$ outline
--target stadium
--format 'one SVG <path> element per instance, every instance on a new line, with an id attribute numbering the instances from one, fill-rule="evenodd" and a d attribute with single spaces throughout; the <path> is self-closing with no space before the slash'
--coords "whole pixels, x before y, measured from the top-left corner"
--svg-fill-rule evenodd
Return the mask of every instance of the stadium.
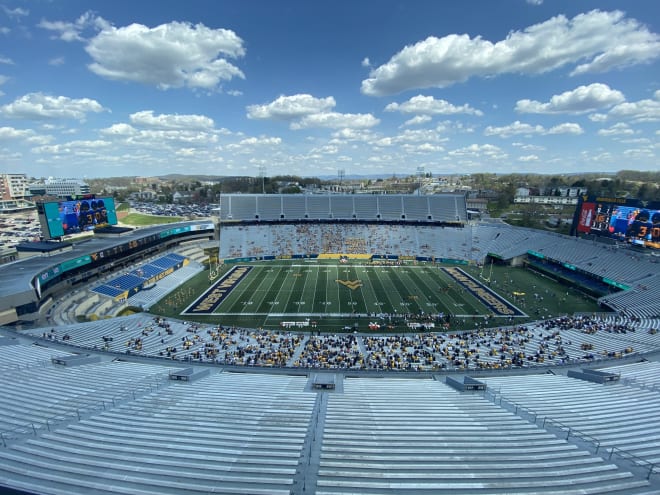
<path id="1" fill-rule="evenodd" d="M 660 362 L 660 272 L 653 248 L 625 239 L 594 235 L 603 205 L 583 200 L 575 214 L 579 238 L 515 227 L 500 222 L 470 221 L 464 195 L 244 195 L 223 195 L 215 219 L 130 230 L 107 228 L 78 243 L 36 243 L 31 256 L 0 267 L 0 346 L 3 402 L 0 406 L 0 485 L 17 493 L 60 494 L 116 493 L 371 494 L 397 493 L 530 494 L 660 494 L 658 478 L 660 455 Z"/>

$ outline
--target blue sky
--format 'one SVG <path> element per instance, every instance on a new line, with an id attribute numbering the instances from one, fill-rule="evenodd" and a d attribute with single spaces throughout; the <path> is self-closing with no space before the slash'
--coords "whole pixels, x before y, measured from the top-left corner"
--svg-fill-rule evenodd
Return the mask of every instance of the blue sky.
<path id="1" fill-rule="evenodd" d="M 415 174 L 422 169 L 435 175 L 484 172 L 568 173 L 585 171 L 658 170 L 660 105 L 660 3 L 655 0 L 622 1 L 505 0 L 497 1 L 379 0 L 111 1 L 7 1 L 0 3 L 0 164 L 3 172 L 25 173 L 35 177 L 98 177 L 182 174 L 331 176 Z"/>

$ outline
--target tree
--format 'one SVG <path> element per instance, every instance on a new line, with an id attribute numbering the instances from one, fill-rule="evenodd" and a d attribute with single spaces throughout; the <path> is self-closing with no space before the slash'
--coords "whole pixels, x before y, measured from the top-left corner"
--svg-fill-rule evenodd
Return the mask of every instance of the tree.
<path id="1" fill-rule="evenodd" d="M 637 191 L 635 196 L 640 200 L 651 201 L 660 201 L 660 192 L 656 184 L 652 184 L 645 182 L 640 185 Z"/>

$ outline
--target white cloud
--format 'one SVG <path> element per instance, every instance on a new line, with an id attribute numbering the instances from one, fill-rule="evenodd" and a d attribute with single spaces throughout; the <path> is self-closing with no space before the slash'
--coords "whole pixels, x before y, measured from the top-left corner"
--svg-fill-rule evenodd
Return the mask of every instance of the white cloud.
<path id="1" fill-rule="evenodd" d="M 210 118 L 202 115 L 188 115 L 168 114 L 154 115 L 152 110 L 135 112 L 129 116 L 131 123 L 138 126 L 160 129 L 185 129 L 194 130 L 192 129 L 204 130 L 213 129 L 214 125 L 214 121 Z"/>
<path id="2" fill-rule="evenodd" d="M 246 145 L 255 146 L 260 146 L 265 145 L 269 146 L 276 145 L 280 145 L 282 142 L 281 138 L 277 137 L 268 137 L 263 136 L 259 137 L 251 137 L 241 140 L 238 144 L 242 146 Z"/>
<path id="3" fill-rule="evenodd" d="M 595 114 L 591 114 L 587 117 L 593 122 L 603 122 L 607 120 L 607 116 L 606 114 L 598 113 L 593 113 Z"/>
<path id="4" fill-rule="evenodd" d="M 565 134 L 571 134 L 578 135 L 584 132 L 579 124 L 573 123 L 563 123 L 548 129 L 540 125 L 533 125 L 516 121 L 511 124 L 499 127 L 489 126 L 484 130 L 484 135 L 489 136 L 498 136 L 502 138 L 506 138 L 516 135 L 542 135 Z"/>
<path id="5" fill-rule="evenodd" d="M 652 141 L 648 138 L 623 138 L 621 139 L 617 139 L 622 143 L 639 145 L 640 144 L 646 145 L 653 146 Z"/>
<path id="6" fill-rule="evenodd" d="M 297 119 L 312 114 L 325 112 L 335 107 L 336 103 L 333 97 L 319 98 L 314 97 L 308 94 L 297 94 L 289 96 L 280 96 L 275 100 L 267 104 L 261 105 L 251 105 L 247 107 L 247 117 L 251 119 L 290 120 Z"/>
<path id="7" fill-rule="evenodd" d="M 543 1 L 544 0 L 526 0 L 527 3 L 531 5 L 537 6 L 542 5 Z"/>
<path id="8" fill-rule="evenodd" d="M 370 114 L 355 114 L 332 112 L 324 112 L 307 115 L 298 121 L 291 124 L 291 129 L 297 130 L 317 127 L 339 129 L 343 128 L 352 129 L 361 129 L 374 127 L 381 121 Z"/>
<path id="9" fill-rule="evenodd" d="M 262 148 L 271 148 L 280 146 L 282 143 L 282 138 L 266 136 L 260 136 L 258 137 L 247 137 L 235 143 L 231 143 L 226 146 L 227 151 L 237 155 L 252 155 L 255 151 L 255 149 Z M 252 156 L 252 160 L 256 160 L 256 156 Z"/>
<path id="10" fill-rule="evenodd" d="M 488 144 L 473 144 L 466 147 L 456 149 L 448 152 L 448 155 L 453 157 L 470 158 L 477 158 L 486 157 L 492 159 L 503 159 L 507 157 L 507 154 L 500 148 L 494 145 Z"/>
<path id="11" fill-rule="evenodd" d="M 289 121 L 291 130 L 298 130 L 312 128 L 350 129 L 364 129 L 378 125 L 381 121 L 370 114 L 353 114 L 330 111 L 336 104 L 334 97 L 318 98 L 308 94 L 297 94 L 289 96 L 280 96 L 275 100 L 269 103 L 261 105 L 251 105 L 247 107 L 247 117 L 251 119 L 263 119 Z"/>
<path id="12" fill-rule="evenodd" d="M 432 119 L 432 117 L 428 115 L 417 115 L 412 118 L 406 121 L 402 124 L 402 127 L 404 127 L 416 125 L 421 125 L 430 122 Z"/>
<path id="13" fill-rule="evenodd" d="M 344 128 L 332 133 L 332 140 L 328 143 L 333 144 L 340 144 L 346 142 L 369 142 L 375 139 L 374 133 L 367 129 L 360 129 Z"/>
<path id="14" fill-rule="evenodd" d="M 391 138 L 397 142 L 414 142 L 418 143 L 425 142 L 439 142 L 444 141 L 447 139 L 440 136 L 436 130 L 426 129 L 406 129 L 401 133 Z"/>
<path id="15" fill-rule="evenodd" d="M 545 151 L 546 148 L 544 146 L 540 146 L 535 144 L 531 144 L 522 142 L 514 142 L 510 144 L 514 147 L 517 147 L 525 151 Z"/>
<path id="16" fill-rule="evenodd" d="M 0 56 L 0 64 L 13 65 L 15 65 L 14 64 L 13 60 L 7 57 Z"/>
<path id="17" fill-rule="evenodd" d="M 7 117 L 38 120 L 45 119 L 72 119 L 83 121 L 88 113 L 98 113 L 105 110 L 102 105 L 95 100 L 86 98 L 78 99 L 74 99 L 63 96 L 54 97 L 40 93 L 29 93 L 17 99 L 13 102 L 0 107 L 0 115 Z"/>
<path id="18" fill-rule="evenodd" d="M 115 124 L 106 129 L 102 129 L 100 133 L 104 134 L 118 136 L 130 136 L 135 135 L 139 132 L 135 128 L 128 124 L 124 123 L 118 123 L 120 124 Z"/>
<path id="19" fill-rule="evenodd" d="M 522 135 L 541 134 L 546 130 L 540 125 L 532 126 L 531 124 L 523 123 L 519 121 L 516 121 L 506 126 L 497 127 L 493 126 L 488 126 L 483 133 L 487 136 L 495 135 L 504 138 L 516 135 Z"/>
<path id="20" fill-rule="evenodd" d="M 619 91 L 611 89 L 608 85 L 599 83 L 594 83 L 587 86 L 580 86 L 573 90 L 565 92 L 561 94 L 552 96 L 549 102 L 543 103 L 537 101 L 526 99 L 519 100 L 516 104 L 515 110 L 520 113 L 557 114 L 567 113 L 570 114 L 577 114 L 595 111 L 612 106 L 625 101 L 624 95 Z"/>
<path id="21" fill-rule="evenodd" d="M 50 59 L 48 62 L 49 65 L 54 66 L 59 66 L 64 64 L 65 62 L 65 58 L 63 57 L 57 57 Z"/>
<path id="22" fill-rule="evenodd" d="M 18 129 L 11 127 L 0 127 L 0 141 L 8 141 L 13 142 L 18 140 L 20 141 L 24 141 L 31 144 L 45 144 L 51 141 L 51 136 L 43 136 L 37 135 L 32 129 Z"/>
<path id="23" fill-rule="evenodd" d="M 442 99 L 437 100 L 431 96 L 418 95 L 411 98 L 407 101 L 399 104 L 395 102 L 389 104 L 385 107 L 385 111 L 398 111 L 402 113 L 409 113 L 431 115 L 444 115 L 467 114 L 480 116 L 484 114 L 480 111 L 473 108 L 466 104 L 458 107 Z"/>
<path id="24" fill-rule="evenodd" d="M 77 140 L 58 144 L 41 146 L 33 148 L 31 152 L 42 154 L 82 154 L 99 149 L 111 147 L 112 143 L 108 141 L 100 140 Z"/>
<path id="25" fill-rule="evenodd" d="M 510 73 L 525 74 L 539 74 L 587 61 L 574 67 L 573 74 L 581 74 L 589 72 L 604 72 L 615 68 L 650 62 L 660 56 L 660 40 L 643 25 L 634 19 L 625 19 L 623 11 L 605 12 L 595 10 L 569 19 L 561 15 L 519 31 L 512 32 L 503 40 L 494 43 L 478 36 L 472 39 L 469 35 L 450 34 L 442 38 L 432 36 L 415 44 L 404 47 L 385 64 L 371 71 L 368 79 L 363 80 L 361 89 L 364 94 L 375 96 L 389 95 L 416 88 L 445 87 L 467 80 L 472 77 L 484 77 Z"/>
<path id="26" fill-rule="evenodd" d="M 325 145 L 320 147 L 311 149 L 310 152 L 312 153 L 326 155 L 336 155 L 339 151 L 339 147 L 335 145 Z"/>
<path id="27" fill-rule="evenodd" d="M 647 160 L 655 158 L 655 154 L 653 150 L 649 148 L 633 148 L 622 151 L 625 158 L 632 159 L 645 159 Z"/>
<path id="28" fill-rule="evenodd" d="M 405 144 L 401 147 L 405 152 L 415 154 L 421 154 L 439 152 L 445 151 L 443 147 L 435 144 L 429 143 L 423 143 L 419 144 Z"/>
<path id="29" fill-rule="evenodd" d="M 518 161 L 523 162 L 534 162 L 539 160 L 539 157 L 536 155 L 531 154 L 533 155 L 527 155 L 518 157 Z"/>
<path id="30" fill-rule="evenodd" d="M 28 16 L 30 11 L 24 8 L 18 7 L 11 9 L 4 5 L 1 6 L 1 7 L 5 14 L 9 17 L 15 19 Z"/>
<path id="31" fill-rule="evenodd" d="M 245 78 L 243 72 L 226 59 L 244 57 L 243 40 L 230 30 L 224 29 L 211 29 L 200 23 L 195 25 L 182 22 L 173 22 L 150 28 L 139 23 L 119 28 L 109 25 L 103 26 L 99 33 L 89 40 L 85 49 L 94 61 L 89 67 L 91 71 L 102 77 L 114 80 L 136 82 L 164 89 L 185 87 L 210 90 L 217 89 L 221 82 L 237 78 Z"/>
<path id="32" fill-rule="evenodd" d="M 119 123 L 100 130 L 100 134 L 108 139 L 112 139 L 115 144 L 163 152 L 169 152 L 184 147 L 208 148 L 218 142 L 218 134 L 215 130 L 202 127 L 174 127 L 178 125 L 184 125 L 181 121 L 174 120 L 168 121 L 168 117 L 178 117 L 176 116 L 159 116 L 155 117 L 156 122 L 150 125 L 148 115 L 136 119 L 136 125 L 141 126 L 147 123 L 145 127 L 138 128 L 126 123 Z"/>
<path id="33" fill-rule="evenodd" d="M 109 28 L 110 24 L 102 18 L 88 11 L 73 22 L 61 21 L 55 21 L 41 20 L 38 26 L 49 31 L 56 33 L 58 39 L 69 42 L 85 40 L 82 34 L 86 29 L 100 30 Z"/>
<path id="34" fill-rule="evenodd" d="M 635 102 L 625 102 L 617 105 L 608 112 L 608 117 L 619 119 L 626 119 L 635 122 L 654 122 L 660 120 L 660 89 L 654 92 L 654 99 L 646 99 Z"/>
<path id="35" fill-rule="evenodd" d="M 598 131 L 598 135 L 603 136 L 620 136 L 624 135 L 629 136 L 634 134 L 634 131 L 630 128 L 628 124 L 624 123 L 617 123 L 607 129 L 601 129 Z"/>
<path id="36" fill-rule="evenodd" d="M 568 134 L 579 135 L 584 133 L 584 131 L 580 125 L 576 123 L 562 123 L 549 129 L 544 133 L 549 135 L 556 134 Z"/>
<path id="37" fill-rule="evenodd" d="M 371 67 L 371 63 L 369 58 L 367 57 L 366 57 L 362 60 L 361 65 L 363 67 Z"/>

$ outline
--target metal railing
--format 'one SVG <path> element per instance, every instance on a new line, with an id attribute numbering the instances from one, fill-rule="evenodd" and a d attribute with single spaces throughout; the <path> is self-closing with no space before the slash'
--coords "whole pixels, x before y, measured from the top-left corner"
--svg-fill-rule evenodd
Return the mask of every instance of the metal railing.
<path id="1" fill-rule="evenodd" d="M 633 454 L 617 447 L 611 447 L 609 451 L 609 455 L 608 459 L 611 460 L 613 455 L 617 455 L 619 457 L 623 459 L 628 460 L 637 466 L 644 469 L 648 470 L 646 479 L 649 480 L 652 475 L 660 472 L 656 469 L 659 467 L 658 463 L 654 463 Z"/>
<path id="2" fill-rule="evenodd" d="M 118 405 L 126 401 L 135 400 L 140 397 L 147 394 L 158 390 L 169 383 L 169 379 L 165 378 L 163 380 L 154 382 L 129 391 L 125 395 L 116 396 L 108 400 L 89 402 L 73 409 L 69 412 L 48 417 L 42 422 L 27 422 L 8 430 L 4 430 L 0 431 L 0 442 L 3 447 L 7 447 L 9 443 L 31 436 L 37 437 L 45 429 L 49 432 L 53 431 L 56 427 L 68 424 L 75 421 L 79 421 Z"/>
<path id="3" fill-rule="evenodd" d="M 598 454 L 602 447 L 606 452 L 609 451 L 608 460 L 615 456 L 629 461 L 636 466 L 646 470 L 646 479 L 649 480 L 652 475 L 660 473 L 660 464 L 649 461 L 630 452 L 618 447 L 613 447 L 607 448 L 602 446 L 601 441 L 595 436 L 588 434 L 559 421 L 546 416 L 540 417 L 538 413 L 522 405 L 503 397 L 501 392 L 501 388 L 496 391 L 487 388 L 484 393 L 484 397 L 497 405 L 502 405 L 503 400 L 508 405 L 509 409 L 518 415 L 522 412 L 528 415 L 532 423 L 537 424 L 537 420 L 541 421 L 539 426 L 545 429 L 549 428 L 555 428 L 566 433 L 566 441 L 571 437 L 577 438 L 594 446 L 594 454 Z"/>

